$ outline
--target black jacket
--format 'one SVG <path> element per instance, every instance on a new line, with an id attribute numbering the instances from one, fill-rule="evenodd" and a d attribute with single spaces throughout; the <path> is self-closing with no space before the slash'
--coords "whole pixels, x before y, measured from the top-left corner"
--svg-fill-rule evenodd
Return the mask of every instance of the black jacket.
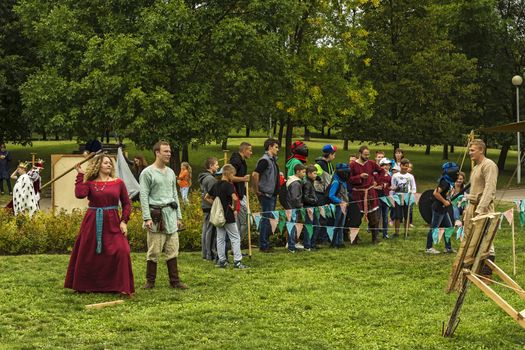
<path id="1" fill-rule="evenodd" d="M 306 179 L 305 183 L 303 185 L 303 197 L 302 199 L 305 207 L 313 207 L 317 206 L 317 198 L 313 182 L 309 179 Z"/>

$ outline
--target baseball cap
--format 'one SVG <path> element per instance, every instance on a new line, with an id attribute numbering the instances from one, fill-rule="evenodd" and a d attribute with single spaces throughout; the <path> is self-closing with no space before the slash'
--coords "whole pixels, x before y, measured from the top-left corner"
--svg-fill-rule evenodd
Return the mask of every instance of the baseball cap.
<path id="1" fill-rule="evenodd" d="M 337 147 L 334 145 L 328 144 L 322 147 L 322 153 L 327 153 L 331 154 L 336 152 L 337 151 Z"/>

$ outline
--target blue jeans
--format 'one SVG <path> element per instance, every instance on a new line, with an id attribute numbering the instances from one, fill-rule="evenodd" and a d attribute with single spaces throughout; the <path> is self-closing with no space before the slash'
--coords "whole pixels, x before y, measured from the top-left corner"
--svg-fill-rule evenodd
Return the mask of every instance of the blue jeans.
<path id="1" fill-rule="evenodd" d="M 388 216 L 390 207 L 385 203 L 381 200 L 380 201 L 380 208 L 382 219 L 382 234 L 384 239 L 388 234 L 388 224 L 389 218 Z"/>
<path id="2" fill-rule="evenodd" d="M 270 223 L 269 218 L 273 218 L 271 211 L 275 210 L 277 196 L 269 197 L 263 195 L 258 197 L 261 207 L 261 211 L 263 212 L 262 217 L 267 219 L 262 219 L 260 224 L 259 247 L 260 249 L 265 250 L 269 249 L 270 247 L 269 239 L 271 231 L 271 227 Z"/>
<path id="3" fill-rule="evenodd" d="M 334 230 L 334 235 L 332 245 L 336 246 L 337 247 L 343 246 L 343 227 L 345 224 L 345 215 L 342 211 L 340 206 L 338 204 L 336 207 L 335 219 L 334 226 L 336 227 Z"/>
<path id="4" fill-rule="evenodd" d="M 452 223 L 449 215 L 448 210 L 443 212 L 444 213 L 437 212 L 433 210 L 432 215 L 431 227 L 427 236 L 427 240 L 426 249 L 430 249 L 432 247 L 433 241 L 432 233 L 434 228 L 438 228 L 441 226 L 446 227 L 444 228 L 452 227 Z M 444 237 L 445 245 L 446 249 L 451 249 L 451 243 L 450 238 Z"/>

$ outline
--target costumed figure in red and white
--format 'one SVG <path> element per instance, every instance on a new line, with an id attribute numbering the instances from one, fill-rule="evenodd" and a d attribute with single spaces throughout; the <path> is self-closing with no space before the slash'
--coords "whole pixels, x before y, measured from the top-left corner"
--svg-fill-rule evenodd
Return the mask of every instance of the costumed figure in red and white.
<path id="1" fill-rule="evenodd" d="M 28 162 L 20 162 L 16 170 L 11 175 L 12 179 L 16 180 L 13 190 L 12 207 L 15 215 L 27 212 L 31 216 L 37 211 L 39 210 L 38 202 L 34 192 L 33 182 L 27 173 Z"/>

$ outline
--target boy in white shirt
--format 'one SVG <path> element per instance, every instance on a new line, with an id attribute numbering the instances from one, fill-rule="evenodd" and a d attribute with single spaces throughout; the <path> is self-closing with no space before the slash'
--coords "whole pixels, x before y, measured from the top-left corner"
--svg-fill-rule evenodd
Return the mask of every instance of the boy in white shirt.
<path id="1" fill-rule="evenodd" d="M 416 185 L 414 177 L 412 174 L 408 173 L 408 169 L 410 166 L 410 161 L 404 157 L 400 163 L 400 172 L 393 174 L 391 182 L 391 189 L 394 193 L 394 197 L 396 200 L 394 212 L 395 233 L 392 237 L 399 237 L 399 230 L 401 222 L 402 222 L 408 218 L 409 204 L 414 200 L 414 196 L 416 192 Z"/>

